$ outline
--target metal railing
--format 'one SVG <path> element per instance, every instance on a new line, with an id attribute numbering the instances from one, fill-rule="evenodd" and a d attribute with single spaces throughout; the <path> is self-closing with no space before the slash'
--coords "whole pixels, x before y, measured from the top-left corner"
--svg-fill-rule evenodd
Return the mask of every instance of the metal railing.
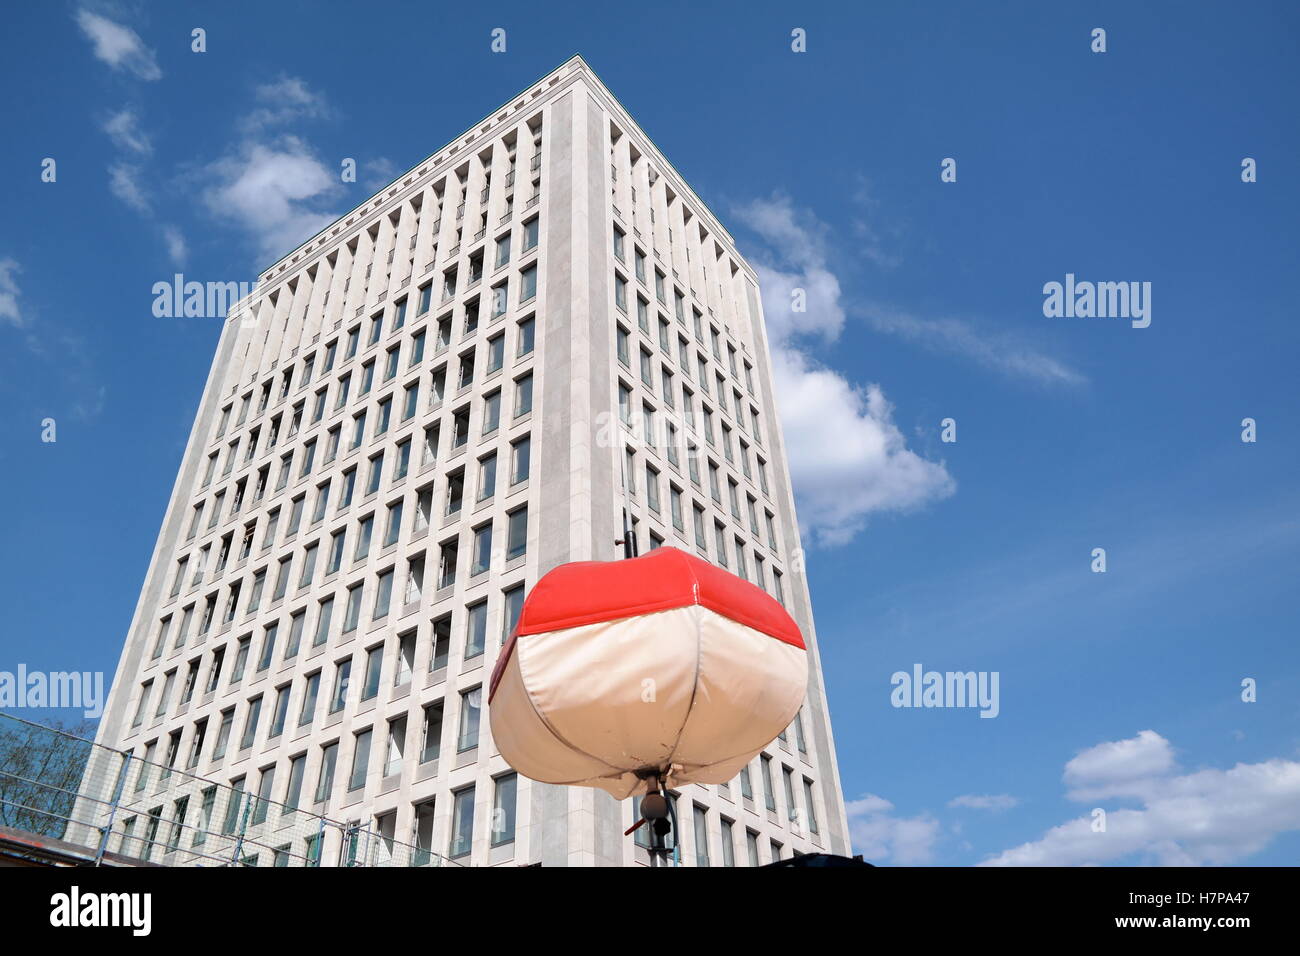
<path id="1" fill-rule="evenodd" d="M 312 867 L 316 866 L 417 867 L 460 865 L 426 848 L 404 843 L 370 823 L 342 822 L 265 797 L 241 784 L 224 784 L 163 763 L 149 761 L 65 732 L 0 713 L 0 825 L 86 847 L 100 866 L 107 856 L 116 865 Z M 313 791 L 307 781 L 289 779 L 288 784 L 305 798 Z M 249 783 L 262 788 L 260 775 L 251 773 Z M 272 779 L 276 790 L 283 790 L 284 779 Z"/>

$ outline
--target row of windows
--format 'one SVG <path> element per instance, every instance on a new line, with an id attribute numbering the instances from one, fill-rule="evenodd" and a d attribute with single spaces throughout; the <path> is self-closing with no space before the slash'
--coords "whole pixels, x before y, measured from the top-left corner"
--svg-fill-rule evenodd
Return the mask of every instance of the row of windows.
<path id="1" fill-rule="evenodd" d="M 528 532 L 528 504 L 523 504 L 506 512 L 503 548 L 494 552 L 495 520 L 489 519 L 468 529 L 469 541 L 468 584 L 488 572 L 495 562 L 510 567 L 526 555 Z M 221 624 L 232 625 L 241 612 L 239 606 L 247 584 L 247 601 L 243 610 L 243 617 L 259 614 L 271 568 L 269 564 L 229 584 Z M 443 600 L 458 581 L 462 532 L 438 543 L 434 600 Z M 374 573 L 369 621 L 384 621 L 392 609 L 398 565 L 394 563 Z M 151 662 L 160 659 L 175 622 L 174 650 L 185 646 L 198 604 L 186 605 L 177 624 L 172 613 L 162 618 L 154 642 Z M 399 593 L 402 608 L 420 604 L 424 595 L 426 558 L 423 551 L 405 559 L 403 585 Z M 341 633 L 350 634 L 361 622 L 366 578 L 347 586 Z M 324 645 L 330 634 L 336 595 L 330 594 L 318 600 L 312 647 Z M 364 561 L 370 553 L 377 513 L 371 512 L 356 521 L 353 562 Z M 340 570 L 346 550 L 348 525 L 330 534 L 325 570 L 325 581 Z M 299 592 L 311 587 L 323 538 L 307 544 L 301 553 L 297 587 Z M 294 576 L 293 553 L 276 562 L 272 603 L 285 599 Z M 383 540 L 384 547 L 398 544 L 404 509 L 404 498 L 388 505 Z M 209 593 L 199 616 L 197 640 L 205 639 L 216 619 L 221 589 Z M 433 489 L 425 488 L 417 496 L 416 532 L 428 527 Z M 293 616 L 288 647 L 296 654 L 303 630 L 305 611 Z M 176 572 L 179 579 L 186 574 L 184 560 Z"/>
<path id="2" fill-rule="evenodd" d="M 734 261 L 701 223 L 696 234 L 698 244 L 691 241 L 692 212 L 684 202 L 680 202 L 669 182 L 649 165 L 636 147 L 629 142 L 625 151 L 621 148 L 622 133 L 612 129 L 610 147 L 612 204 L 615 217 L 622 221 L 620 206 L 621 178 L 626 180 L 627 190 L 621 194 L 629 199 L 634 220 L 643 224 L 648 220 L 653 255 L 658 262 L 664 263 L 658 248 L 664 246 L 674 264 L 671 270 L 675 283 L 681 280 L 675 265 L 679 254 L 683 255 L 691 294 L 703 302 L 703 297 L 696 291 L 692 249 L 699 250 L 699 273 L 706 291 L 716 288 L 720 307 L 727 306 L 733 314 L 740 315 L 740 309 L 725 290 L 719 274 L 736 276 L 739 270 Z M 616 224 L 614 238 L 614 255 L 621 261 L 626 261 L 626 236 Z M 637 182 L 643 166 L 650 190 L 648 201 L 639 202 Z M 638 248 L 635 252 L 642 258 L 635 260 L 638 277 L 645 283 L 644 253 Z M 658 208 L 666 213 L 666 228 L 659 229 Z M 679 217 L 683 234 L 680 243 L 674 226 Z M 713 246 L 712 266 L 707 250 L 711 241 Z M 633 228 L 636 240 L 642 239 L 640 229 Z M 656 277 L 656 289 L 660 292 L 662 279 Z M 661 292 L 658 299 L 665 303 L 665 297 Z M 706 306 L 712 318 L 713 306 Z M 620 170 L 631 175 L 620 177 Z"/>
<path id="3" fill-rule="evenodd" d="M 337 340 L 326 345 L 321 372 L 315 373 L 315 353 L 303 360 L 299 391 L 309 386 L 315 377 L 323 378 L 334 370 Z M 489 375 L 505 365 L 505 332 L 488 337 L 482 366 Z M 526 316 L 517 323 L 515 358 L 532 354 L 535 333 L 533 316 Z M 381 384 L 386 384 L 398 376 L 404 341 L 387 348 L 381 367 Z M 409 337 L 408 371 L 422 363 L 428 330 L 421 328 Z M 336 378 L 333 411 L 341 410 L 350 400 L 353 375 L 349 370 Z M 367 396 L 374 386 L 378 359 L 363 362 L 358 378 L 357 398 Z M 436 355 L 451 345 L 452 316 L 450 312 L 439 319 L 434 329 Z M 319 423 L 327 413 L 330 383 L 316 391 L 312 400 L 309 425 Z M 475 347 L 459 354 L 458 387 L 464 387 L 473 377 Z M 479 329 L 478 305 L 476 301 L 465 305 L 462 339 L 472 338 Z M 294 406 L 288 421 L 288 438 L 298 434 L 308 410 L 305 399 Z M 446 381 L 446 364 L 434 368 L 430 378 L 431 401 L 440 400 Z M 236 464 L 243 435 L 228 442 L 223 476 L 230 474 Z M 267 450 L 274 447 L 279 438 L 284 415 L 273 416 L 267 431 Z M 251 461 L 256 455 L 261 428 L 250 428 L 249 440 L 244 447 L 244 462 Z M 348 349 L 341 368 L 356 357 L 361 327 L 357 325 L 348 336 Z M 265 381 L 253 421 L 269 407 L 273 379 Z M 252 395 L 251 391 L 243 397 L 235 427 L 242 428 L 250 413 Z M 227 432 L 233 403 L 223 408 L 214 440 L 222 438 Z M 372 333 L 366 348 L 378 345 L 383 321 L 382 311 L 372 319 Z M 407 384 L 404 406 L 414 414 L 419 381 Z M 406 299 L 395 304 L 393 334 L 404 326 Z M 291 389 L 295 367 L 283 371 L 280 401 L 286 399 Z M 215 474 L 219 451 L 210 454 L 203 483 L 205 488 Z M 493 311 L 492 322 L 505 315 L 505 308 Z M 535 265 L 527 269 L 535 291 Z M 531 301 L 532 294 L 520 304 Z"/>
<path id="4" fill-rule="evenodd" d="M 393 461 L 391 484 L 403 482 L 411 472 L 413 436 L 400 437 L 394 447 L 381 450 L 358 465 L 352 465 L 316 486 L 310 526 L 314 527 L 329 515 L 332 494 L 336 497 L 335 513 L 343 513 L 352 505 L 360 476 L 365 501 L 382 489 L 387 461 Z M 196 588 L 205 576 L 214 544 L 208 542 L 193 555 L 179 557 L 172 581 L 171 598 L 178 596 L 188 583 Z M 528 480 L 531 463 L 531 439 L 527 433 L 512 438 L 509 447 L 509 490 L 515 490 Z M 495 449 L 477 458 L 474 470 L 477 488 L 476 506 L 492 498 L 496 494 L 498 453 Z M 467 469 L 463 466 L 447 474 L 443 519 L 459 514 L 464 498 Z M 441 438 L 441 422 L 426 426 L 419 442 L 420 466 L 425 470 L 437 460 Z M 284 535 L 286 542 L 297 534 L 308 511 L 308 494 L 304 493 L 291 498 Z M 469 439 L 469 405 L 452 414 L 452 455 L 460 452 Z M 483 398 L 483 434 L 487 438 L 496 432 L 499 424 L 500 391 L 494 391 Z M 427 530 L 432 516 L 432 485 L 417 491 L 416 533 Z M 515 418 L 520 419 L 531 409 L 531 372 L 516 380 Z M 251 557 L 260 517 L 245 523 L 236 559 L 241 563 Z M 282 508 L 277 506 L 267 511 L 262 538 L 263 553 L 275 544 Z M 385 545 L 396 542 L 401 532 L 401 501 L 390 506 L 385 526 Z M 224 572 L 235 544 L 233 531 L 223 535 L 217 548 L 215 577 Z M 339 570 L 343 552 L 342 531 L 335 533 L 326 574 Z M 368 551 L 374 516 L 362 519 L 362 531 L 354 561 L 363 557 Z M 225 495 L 225 490 L 214 496 L 208 528 L 216 528 Z M 238 483 L 227 521 L 238 514 L 243 491 L 243 482 Z M 196 505 L 187 540 L 197 534 L 203 504 Z M 255 503 L 265 495 L 265 468 L 254 492 Z M 305 446 L 304 461 L 309 460 L 314 439 Z M 278 579 L 277 591 L 289 581 L 282 572 Z M 301 586 L 308 584 L 311 572 L 305 569 Z M 292 466 L 292 452 L 282 470 L 282 475 Z"/>
<path id="5" fill-rule="evenodd" d="M 329 676 L 327 715 L 340 714 L 349 703 L 356 653 L 350 653 L 334 661 L 330 676 L 322 667 L 276 687 L 265 744 L 278 739 L 287 729 L 296 734 L 311 726 L 317 716 L 323 682 Z M 382 640 L 364 651 L 358 705 L 377 699 L 384 683 L 399 690 L 410 685 L 417 670 L 417 628 L 398 635 L 394 641 Z M 221 687 L 227 656 L 234 653 L 224 692 L 235 690 L 253 665 L 258 675 L 269 671 L 279 649 L 279 621 L 263 627 L 260 647 L 254 648 L 252 633 L 213 650 L 203 684 L 205 700 Z M 463 635 L 461 661 L 467 667 L 480 662 L 487 649 L 489 612 L 486 598 L 466 605 L 460 623 Z M 441 680 L 448 666 L 454 615 L 447 613 L 432 622 L 426 671 L 433 680 Z M 462 753 L 477 747 L 480 711 L 477 687 L 462 692 L 457 752 Z M 425 730 L 418 763 L 425 764 L 439 757 L 443 703 L 438 701 L 424 706 Z M 513 631 L 522 608 L 526 586 L 521 582 L 503 588 L 498 650 Z M 238 750 L 241 755 L 253 748 L 260 731 L 264 694 L 249 697 L 244 710 Z M 281 661 L 293 661 L 304 648 L 306 609 L 292 614 Z M 210 761 L 225 758 L 236 722 L 236 707 L 222 709 Z M 209 716 L 194 721 L 186 769 L 196 768 L 203 757 Z M 191 702 L 199 685 L 202 657 L 190 660 L 176 706 L 180 711 Z M 181 746 L 182 728 L 169 733 L 159 784 L 176 768 Z M 178 670 L 168 670 L 158 695 L 155 717 L 168 712 Z M 151 707 L 154 680 L 142 683 L 132 726 L 139 726 Z M 156 740 L 145 747 L 144 758 L 149 763 L 155 759 Z M 318 626 L 313 648 L 327 643 Z M 300 687 L 296 708 L 292 701 L 295 683 Z M 146 787 L 142 774 L 137 789 Z"/>
<path id="6" fill-rule="evenodd" d="M 344 424 L 328 427 L 325 433 L 322 466 L 332 464 L 342 453 L 350 454 L 387 434 L 391 428 L 394 396 L 390 394 L 377 400 L 375 405 L 355 412 L 348 427 L 344 449 Z M 201 530 L 211 530 L 239 513 L 245 501 L 249 478 L 245 477 L 193 504 L 185 540 L 193 540 Z M 301 455 L 295 468 L 299 447 L 281 454 L 273 491 L 282 491 L 293 481 L 302 481 L 311 475 L 315 467 L 320 436 L 312 436 L 301 445 Z M 518 421 L 531 413 L 533 404 L 533 376 L 531 370 L 517 374 L 510 383 L 512 421 Z M 496 388 L 482 396 L 481 436 L 495 435 L 501 423 L 503 388 Z M 470 436 L 470 403 L 466 402 L 451 413 L 451 452 L 457 452 L 466 446 Z M 417 414 L 419 385 L 417 381 L 406 388 L 400 412 L 400 425 L 411 421 Z M 258 470 L 252 492 L 252 503 L 260 502 L 271 487 L 271 467 L 269 463 Z M 406 476 L 410 466 L 411 444 L 405 439 L 396 446 L 396 480 Z M 436 454 L 436 439 L 441 427 L 441 422 L 425 426 L 423 464 L 428 464 Z M 366 493 L 378 491 L 384 452 L 372 456 Z M 436 371 L 430 412 L 442 404 L 441 382 Z M 344 491 L 349 502 L 355 476 L 351 471 L 344 473 Z M 366 428 L 373 412 L 374 429 Z M 215 460 L 215 454 L 209 461 L 209 476 Z M 203 518 L 206 513 L 208 526 L 204 529 Z M 234 456 L 236 449 L 233 444 L 229 455 Z"/>
<path id="7" fill-rule="evenodd" d="M 721 335 L 716 325 L 710 324 L 713 357 L 719 370 L 712 370 L 705 351 L 706 343 L 700 311 L 692 307 L 692 321 L 695 343 L 694 350 L 686 333 L 686 320 L 681 292 L 674 291 L 676 318 L 683 331 L 676 333 L 676 362 L 685 382 L 693 379 L 703 395 L 713 394 L 722 411 L 728 413 L 734 408 L 734 416 L 742 428 L 751 427 L 756 440 L 761 444 L 761 431 L 757 406 L 747 402 L 741 390 L 740 374 L 736 362 L 736 348 L 726 345 L 730 378 L 725 373 L 722 356 Z M 666 378 L 664 385 L 665 399 L 671 405 L 672 383 L 668 362 L 674 357 L 673 338 L 669 321 L 662 313 L 656 312 L 659 351 L 666 357 L 661 366 Z M 649 293 L 638 291 L 636 295 L 637 328 L 649 339 L 651 335 Z M 623 275 L 620 267 L 616 267 L 614 278 L 615 305 L 621 317 L 628 317 L 628 281 Z M 627 330 L 620 319 L 618 327 L 618 356 L 625 366 L 630 366 Z M 651 350 L 643 346 L 640 350 L 641 375 L 652 389 Z M 753 367 L 747 358 L 743 362 L 746 391 L 755 397 Z M 661 306 L 666 307 L 661 272 L 655 269 L 657 297 Z M 638 277 L 644 285 L 644 256 L 638 249 L 636 253 Z M 683 396 L 692 396 L 690 389 L 685 388 Z"/>
<path id="8" fill-rule="evenodd" d="M 189 859 L 217 858 L 207 849 L 210 836 L 229 838 L 290 821 L 303 796 L 307 762 L 305 753 L 289 759 L 284 787 L 277 787 L 276 764 L 260 769 L 256 791 L 247 792 L 248 777 L 237 777 L 227 789 L 211 783 L 172 800 L 170 806 L 161 803 L 144 813 L 127 815 L 122 821 L 117 852 L 139 859 L 167 861 L 179 850 Z M 372 848 L 402 865 L 423 866 L 433 862 L 434 798 L 413 805 L 412 842 L 398 852 L 412 851 L 402 859 L 391 841 L 396 828 L 396 811 L 381 815 L 374 820 L 381 839 Z M 241 866 L 320 866 L 323 830 L 296 837 L 290 832 L 278 838 L 289 842 L 265 843 L 266 837 L 248 843 L 238 861 Z M 513 771 L 491 777 L 492 811 L 489 820 L 491 848 L 506 847 L 515 841 L 518 777 Z M 470 855 L 474 832 L 475 784 L 450 792 L 453 807 L 450 836 L 446 856 L 454 860 Z M 315 787 L 318 796 L 334 789 L 338 741 L 324 747 Z M 372 730 L 355 736 L 350 778 L 370 762 Z M 351 834 L 340 849 L 339 866 L 355 862 L 362 849 Z M 386 861 L 382 856 L 370 861 L 371 865 L 383 865 Z M 282 791 L 282 803 L 274 798 Z M 270 856 L 263 865 L 262 854 Z"/>
<path id="9" fill-rule="evenodd" d="M 710 381 L 703 372 L 707 367 L 705 357 L 706 346 L 710 346 L 714 360 L 723 367 L 723 334 L 715 323 L 709 322 L 709 338 L 705 336 L 703 314 L 692 304 L 690 325 L 698 352 L 698 365 L 702 373 L 700 377 L 701 387 L 707 389 Z M 649 283 L 647 277 L 646 256 L 638 244 L 633 248 L 633 272 L 640 286 L 636 294 L 637 325 L 646 335 L 650 335 Z M 625 273 L 625 235 L 616 224 L 613 231 L 616 266 L 614 278 L 615 305 L 623 316 L 629 315 L 629 282 Z M 666 277 L 662 270 L 654 267 L 654 296 L 660 308 L 669 309 Z M 679 327 L 687 328 L 685 297 L 680 288 L 674 284 L 672 308 Z M 657 312 L 660 348 L 667 354 L 671 354 L 669 322 L 662 312 Z M 726 342 L 727 366 L 732 381 L 739 387 L 741 375 L 737 365 L 737 348 Z M 751 396 L 756 395 L 752 364 L 748 358 L 741 358 L 746 389 Z M 682 363 L 690 375 L 689 362 Z M 686 336 L 678 333 L 682 342 L 687 342 Z M 741 394 L 737 386 L 735 396 Z M 720 392 L 720 400 L 726 399 Z"/>
<path id="10" fill-rule="evenodd" d="M 234 481 L 230 495 L 226 488 L 194 505 L 185 540 L 198 536 L 206 507 L 209 531 L 238 514 L 245 500 L 248 477 Z M 379 399 L 375 406 L 355 413 L 348 431 L 347 455 L 389 432 L 393 400 L 392 395 Z M 285 489 L 296 472 L 298 482 L 308 477 L 314 468 L 319 437 L 315 435 L 302 445 L 300 462 L 295 469 L 296 448 L 281 456 L 275 492 Z M 532 372 L 517 373 L 511 384 L 513 417 L 516 422 L 532 412 Z M 495 434 L 501 421 L 502 389 L 497 388 L 482 397 L 482 434 L 486 437 Z M 467 444 L 470 433 L 470 405 L 468 401 L 451 414 L 451 453 L 457 453 Z M 420 446 L 420 468 L 426 468 L 437 458 L 441 421 L 426 426 Z M 405 478 L 411 467 L 412 440 L 400 439 L 393 451 L 393 483 Z M 369 457 L 364 488 L 367 496 L 380 490 L 387 449 Z M 533 353 L 533 317 L 526 317 L 517 324 L 517 358 L 524 359 Z M 358 478 L 357 465 L 343 471 L 339 485 L 339 512 L 350 506 Z M 341 424 L 329 428 L 324 436 L 324 466 L 337 459 L 343 441 Z M 512 453 L 513 482 L 527 478 L 528 449 L 516 441 Z M 444 397 L 446 364 L 432 372 L 431 410 L 440 406 Z M 271 480 L 271 464 L 258 469 L 251 500 L 258 503 L 266 496 Z M 401 412 L 402 423 L 415 417 L 419 384 L 413 381 L 406 389 Z M 287 535 L 295 534 L 305 509 L 306 494 L 296 497 L 291 505 Z M 314 521 L 325 517 L 331 480 L 318 486 Z M 245 526 L 241 559 L 250 553 L 256 520 Z M 504 333 L 488 340 L 489 368 L 498 342 L 504 343 Z M 195 574 L 201 577 L 211 545 L 202 548 Z M 232 534 L 227 536 L 221 548 L 218 569 L 224 568 Z M 373 412 L 375 421 L 374 431 L 368 437 L 366 423 Z M 462 368 L 472 362 L 472 352 L 462 353 Z M 272 529 L 280 514 L 276 508 L 268 518 Z M 461 374 L 466 383 L 458 396 L 472 383 L 472 375 Z M 263 548 L 273 542 L 273 534 L 268 530 Z M 172 593 L 177 594 L 182 577 L 178 574 Z M 215 452 L 208 465 L 209 476 L 214 468 Z M 227 466 L 237 450 L 232 445 Z M 488 496 L 480 485 L 480 501 Z M 252 429 L 251 449 L 258 429 Z M 228 513 L 224 508 L 228 496 L 230 500 Z"/>

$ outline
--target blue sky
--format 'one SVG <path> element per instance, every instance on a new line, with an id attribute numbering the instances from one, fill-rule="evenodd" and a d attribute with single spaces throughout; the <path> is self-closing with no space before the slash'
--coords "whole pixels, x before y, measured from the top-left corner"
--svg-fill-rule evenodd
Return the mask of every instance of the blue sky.
<path id="1" fill-rule="evenodd" d="M 781 392 L 842 777 L 857 848 L 879 863 L 1295 863 L 1300 855 L 1300 657 L 1296 650 L 1300 540 L 1295 266 L 1300 247 L 1297 9 L 1289 4 L 898 4 L 836 8 L 756 2 L 716 11 L 695 4 L 462 7 L 320 4 L 27 4 L 12 11 L 4 40 L 5 146 L 0 152 L 0 402 L 0 457 L 10 509 L 1 566 L 6 609 L 0 668 L 114 670 L 220 328 L 216 320 L 154 318 L 151 286 L 179 271 L 196 280 L 243 280 L 572 55 L 581 52 L 762 269 L 783 387 Z M 890 675 L 913 666 L 1000 673 L 1000 713 L 891 707 Z M 1087 280 L 1151 282 L 1153 322 L 1044 317 L 1042 286 L 1070 273 Z M 337 182 L 342 157 L 359 161 L 359 183 Z M 790 313 L 788 290 L 808 289 L 808 312 Z M 1106 835 L 1086 827 L 1094 806 L 1108 811 Z M 492 28 L 507 29 L 507 53 L 489 52 Z M 40 421 L 57 419 L 58 442 L 40 442 Z M 1258 442 L 1240 441 L 1242 418 L 1258 420 Z M 1258 182 L 1241 182 L 1242 157 L 1258 161 Z M 207 53 L 190 52 L 192 28 L 207 30 Z M 940 420 L 956 419 L 957 443 L 940 441 Z M 807 53 L 790 51 L 792 28 L 807 30 Z M 57 182 L 40 182 L 42 158 L 57 160 Z M 939 181 L 944 157 L 957 160 L 957 182 Z M 1107 573 L 1089 570 L 1095 547 L 1106 548 Z M 1245 677 L 1258 680 L 1258 701 L 1240 701 Z M 1106 29 L 1107 52 L 1090 52 L 1094 27 Z"/>

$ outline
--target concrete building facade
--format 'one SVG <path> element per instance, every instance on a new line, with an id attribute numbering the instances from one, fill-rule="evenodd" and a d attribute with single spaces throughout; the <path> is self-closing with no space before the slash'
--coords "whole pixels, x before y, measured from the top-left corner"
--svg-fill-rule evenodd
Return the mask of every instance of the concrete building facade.
<path id="1" fill-rule="evenodd" d="M 543 785 L 515 775 L 494 748 L 486 717 L 488 676 L 531 583 L 561 562 L 620 558 L 625 514 L 643 550 L 667 543 L 727 566 L 783 601 L 809 641 L 809 695 L 796 722 L 728 786 L 684 786 L 678 796 L 682 861 L 689 865 L 752 865 L 803 852 L 848 852 L 847 829 L 756 278 L 729 235 L 581 58 L 575 57 L 271 267 L 227 318 L 98 735 L 101 744 L 367 829 L 466 865 L 632 865 L 649 862 L 633 804 L 593 790 Z M 128 784 L 121 822 L 168 803 L 165 778 L 136 794 Z"/>

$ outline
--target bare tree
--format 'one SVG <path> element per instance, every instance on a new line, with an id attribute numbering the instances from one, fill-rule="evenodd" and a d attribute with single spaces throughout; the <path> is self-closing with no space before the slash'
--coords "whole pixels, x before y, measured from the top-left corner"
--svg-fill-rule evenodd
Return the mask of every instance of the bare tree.
<path id="1" fill-rule="evenodd" d="M 63 836 L 77 800 L 93 744 L 88 738 L 93 736 L 96 727 L 93 721 L 84 720 L 68 725 L 53 719 L 47 727 L 26 722 L 0 714 L 0 824 L 40 835 L 58 838 Z"/>

